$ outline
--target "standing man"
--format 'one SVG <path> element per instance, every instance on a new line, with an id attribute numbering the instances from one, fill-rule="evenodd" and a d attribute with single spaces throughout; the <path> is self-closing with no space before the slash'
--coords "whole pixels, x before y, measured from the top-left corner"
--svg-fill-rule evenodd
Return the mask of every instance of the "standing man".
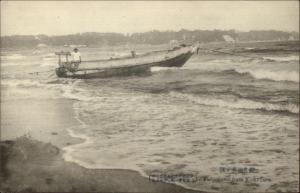
<path id="1" fill-rule="evenodd" d="M 76 71 L 77 70 L 79 65 L 81 62 L 81 55 L 78 49 L 76 48 L 75 48 L 72 53 L 71 56 L 72 54 L 72 61 L 73 67 Z"/>

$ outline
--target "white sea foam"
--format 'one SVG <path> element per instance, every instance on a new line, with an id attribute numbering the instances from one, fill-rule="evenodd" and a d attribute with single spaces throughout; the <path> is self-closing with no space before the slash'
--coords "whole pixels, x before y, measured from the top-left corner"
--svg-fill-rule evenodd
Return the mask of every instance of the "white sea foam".
<path id="1" fill-rule="evenodd" d="M 88 92 L 85 92 L 85 90 L 81 88 L 75 86 L 81 81 L 79 80 L 78 80 L 73 83 L 67 84 L 62 86 L 61 91 L 62 89 L 63 93 L 62 96 L 66 98 L 81 101 L 89 101 L 96 100 L 97 97 L 93 97 L 88 95 Z"/>
<path id="2" fill-rule="evenodd" d="M 168 70 L 177 70 L 181 68 L 175 67 L 152 67 L 151 70 L 151 72 L 154 72 Z"/>
<path id="3" fill-rule="evenodd" d="M 1 85 L 5 86 L 16 87 L 20 86 L 29 87 L 34 87 L 45 86 L 38 81 L 36 80 L 31 80 L 27 79 L 23 80 L 19 79 L 4 79 L 1 81 Z"/>
<path id="4" fill-rule="evenodd" d="M 245 50 L 254 50 L 256 48 L 250 47 L 246 47 Z"/>
<path id="5" fill-rule="evenodd" d="M 85 96 L 85 93 L 83 89 L 76 87 L 76 86 L 80 81 L 81 80 L 76 80 L 76 81 L 68 79 L 69 80 L 62 80 L 58 83 L 48 84 L 49 80 L 45 81 L 28 79 L 4 79 L 0 82 L 2 86 L 7 86 L 13 89 L 13 92 L 19 95 L 20 93 L 28 97 L 34 97 L 36 93 L 32 94 L 30 90 L 27 89 L 29 88 L 46 89 L 51 89 L 51 90 L 60 92 L 61 94 L 58 95 L 56 94 L 51 95 L 51 97 L 57 98 L 66 97 L 64 98 L 74 99 L 82 101 L 88 101 L 94 99 L 91 97 Z M 38 95 L 35 97 L 39 97 L 41 95 Z M 12 92 L 12 89 L 8 92 Z M 45 95 L 47 95 L 47 92 L 45 92 Z"/>
<path id="6" fill-rule="evenodd" d="M 65 161 L 71 162 L 75 162 L 83 166 L 86 166 L 85 163 L 80 161 L 80 160 L 75 159 L 72 155 L 75 150 L 81 146 L 84 146 L 93 143 L 93 141 L 87 136 L 83 134 L 75 133 L 71 128 L 67 129 L 67 130 L 70 136 L 76 138 L 82 139 L 85 141 L 82 143 L 73 145 L 64 147 L 63 150 L 64 152 L 63 157 Z"/>
<path id="7" fill-rule="evenodd" d="M 16 99 L 53 99 L 62 98 L 62 97 L 59 93 L 60 85 L 52 84 L 48 84 L 45 82 L 39 80 L 21 79 L 3 79 L 1 82 L 1 86 L 4 86 L 8 88 L 3 92 L 1 93 L 3 98 Z"/>
<path id="8" fill-rule="evenodd" d="M 52 61 L 56 59 L 55 58 L 49 57 L 44 57 L 43 60 L 46 61 L 50 61 L 48 60 Z"/>
<path id="9" fill-rule="evenodd" d="M 53 53 L 47 53 L 49 54 L 45 54 L 44 57 L 45 58 L 56 58 L 56 55 Z"/>
<path id="10" fill-rule="evenodd" d="M 44 60 L 53 60 L 57 59 L 55 54 L 53 53 L 49 53 L 42 56 L 43 61 Z"/>
<path id="11" fill-rule="evenodd" d="M 77 90 L 80 82 L 76 81 L 65 85 L 71 90 L 67 95 L 80 100 L 74 103 L 75 117 L 80 122 L 79 126 L 68 129 L 69 134 L 73 137 L 84 139 L 83 143 L 68 146 L 62 149 L 65 151 L 63 156 L 66 161 L 74 162 L 86 168 L 95 169 L 131 169 L 140 172 L 141 175 L 147 177 L 155 170 L 162 172 L 169 171 L 175 173 L 194 171 L 199 174 L 217 175 L 213 169 L 220 163 L 223 158 L 224 149 L 219 149 L 219 145 L 210 145 L 214 140 L 221 143 L 227 140 L 234 142 L 235 136 L 241 137 L 241 141 L 246 140 L 247 135 L 240 135 L 241 129 L 231 123 L 238 123 L 245 115 L 230 109 L 229 108 L 244 108 L 248 105 L 252 109 L 266 109 L 263 103 L 239 99 L 235 100 L 212 99 L 200 98 L 198 96 L 173 92 L 171 93 L 172 97 L 167 94 L 162 96 L 158 95 L 147 95 L 136 93 L 132 94 L 130 93 L 108 92 L 108 97 L 104 100 L 97 100 L 97 103 L 90 100 L 81 100 L 84 97 L 90 97 L 84 93 L 96 94 L 91 90 L 87 91 L 81 90 Z M 248 131 L 257 130 L 257 125 L 253 124 L 254 120 L 263 120 L 270 115 L 259 115 L 255 113 L 240 122 L 247 125 L 243 130 Z M 234 114 L 227 114 L 225 118 L 232 117 L 231 122 L 226 119 L 226 127 L 232 134 L 224 138 L 222 129 L 214 129 L 203 131 L 209 124 L 213 128 L 217 128 L 222 124 L 222 117 L 225 112 Z M 231 148 L 236 151 L 241 155 L 245 157 L 253 147 L 248 145 L 242 149 L 236 146 L 229 147 L 225 145 L 225 151 L 229 154 Z M 209 186 L 194 186 L 190 184 L 176 183 L 185 187 L 211 191 Z M 266 119 L 272 121 L 271 125 L 278 126 L 282 121 L 275 122 L 279 119 L 275 115 L 273 119 Z M 116 118 L 107 118 L 95 123 L 95 119 L 102 119 L 104 115 L 111 115 L 112 111 Z M 98 88 L 97 93 L 97 97 L 106 96 L 106 91 Z M 182 169 L 177 167 L 176 164 L 180 165 L 186 160 L 191 161 Z M 199 107 L 190 102 L 185 102 L 186 99 L 195 103 L 202 104 L 204 99 L 204 106 Z M 138 123 L 137 129 L 130 128 L 133 121 Z M 229 107 L 220 109 L 216 111 L 216 107 L 211 108 L 210 105 L 214 106 Z M 271 111 L 278 110 L 278 106 L 268 107 Z M 146 124 L 142 120 L 149 120 L 164 120 L 162 121 L 152 121 Z M 135 118 L 133 119 L 123 117 L 126 113 Z M 162 131 L 171 135 L 156 135 Z M 195 145 L 191 142 L 199 140 L 199 147 Z M 202 150 L 202 152 L 188 152 L 192 149 L 197 150 Z M 261 141 L 261 130 L 256 135 Z M 163 128 L 160 122 L 164 122 L 167 126 Z M 140 112 L 138 116 L 134 114 L 137 109 Z M 148 151 L 144 151 L 144 147 L 149 147 Z M 184 155 L 184 157 L 176 156 L 176 154 Z M 187 130 L 193 128 L 193 133 Z M 281 110 L 287 109 L 283 105 Z M 202 113 L 201 109 L 209 113 Z M 192 113 L 186 114 L 190 109 Z M 178 103 L 178 98 L 183 101 Z M 146 101 L 151 98 L 151 103 Z M 179 125 L 180 129 L 174 130 Z M 208 158 L 215 155 L 214 159 Z M 273 129 L 267 132 L 273 133 Z M 203 163 L 207 166 L 202 168 Z M 187 124 L 190 122 L 194 123 L 191 125 Z M 198 161 L 201 155 L 201 162 Z M 216 120 L 215 126 L 212 124 Z M 201 145 L 202 140 L 205 144 Z M 264 160 L 263 155 L 260 159 Z M 202 115 L 210 115 L 205 117 Z M 181 144 L 180 148 L 177 144 Z M 247 142 L 250 144 L 254 142 Z"/>
<path id="12" fill-rule="evenodd" d="M 130 164 L 122 165 L 124 164 L 118 165 L 100 165 L 92 163 L 89 163 L 89 162 L 85 160 L 83 161 L 75 157 L 77 149 L 78 150 L 85 149 L 85 148 L 94 144 L 95 144 L 95 141 L 84 132 L 80 132 L 80 133 L 74 131 L 75 127 L 72 127 L 67 129 L 68 132 L 71 137 L 82 139 L 84 141 L 81 143 L 72 145 L 64 147 L 63 150 L 64 152 L 63 157 L 65 161 L 72 162 L 76 163 L 86 168 L 93 169 L 101 168 L 102 169 L 131 169 L 139 172 L 142 176 L 147 177 L 147 175 L 141 168 L 137 167 L 134 163 Z M 76 85 L 80 82 L 78 81 L 71 85 L 73 85 L 74 86 L 69 86 L 69 89 L 63 94 L 65 97 L 80 100 L 80 101 L 74 103 L 73 106 L 74 111 L 75 115 L 75 119 L 80 123 L 80 126 L 74 126 L 81 129 L 79 130 L 83 130 L 87 128 L 87 126 L 85 122 L 80 118 L 80 114 L 82 113 L 82 105 L 81 107 L 82 102 L 86 102 L 92 100 L 92 97 L 87 97 L 82 94 L 87 92 L 82 92 L 83 90 L 79 89 L 81 92 L 77 92 L 77 94 L 72 93 L 77 91 L 76 90 L 75 85 Z"/>
<path id="13" fill-rule="evenodd" d="M 53 66 L 53 67 L 58 66 L 56 62 L 52 59 L 47 60 L 43 61 L 41 65 L 40 66 L 40 67 L 44 67 Z"/>
<path id="14" fill-rule="evenodd" d="M 12 61 L 1 61 L 1 66 L 5 67 L 8 66 L 23 66 L 32 65 L 36 65 L 33 63 L 29 64 L 28 62 L 22 62 L 18 61 L 20 62 Z"/>
<path id="15" fill-rule="evenodd" d="M 263 57 L 263 59 L 268 60 L 278 61 L 280 62 L 295 61 L 299 61 L 299 56 L 293 55 L 289 56 L 285 56 L 279 57 L 280 56 L 276 57 L 275 56 L 271 57 Z"/>
<path id="16" fill-rule="evenodd" d="M 13 54 L 11 55 L 1 56 L 1 59 L 4 60 L 20 60 L 25 58 L 26 56 L 19 54 Z"/>
<path id="17" fill-rule="evenodd" d="M 85 163 L 75 159 L 72 155 L 75 150 L 81 146 L 84 146 L 93 143 L 93 141 L 86 135 L 82 133 L 75 133 L 72 127 L 67 129 L 68 132 L 71 137 L 78 138 L 84 140 L 84 142 L 82 143 L 77 144 L 69 146 L 67 146 L 63 148 L 64 152 L 63 157 L 65 161 L 74 162 L 75 162 L 83 166 L 84 166 Z M 84 129 L 86 128 L 86 124 L 81 120 L 79 116 L 79 112 L 78 107 L 77 108 L 78 103 L 74 103 L 73 105 L 75 116 L 75 118 L 80 124 L 79 128 Z"/>
<path id="18" fill-rule="evenodd" d="M 277 104 L 265 103 L 253 101 L 246 99 L 238 99 L 228 100 L 209 97 L 210 98 L 206 97 L 197 96 L 189 94 L 184 94 L 176 92 L 171 92 L 170 95 L 174 97 L 185 99 L 199 104 L 213 106 L 223 107 L 239 109 L 250 109 L 257 110 L 278 111 L 286 111 L 297 114 L 299 113 L 299 106 L 294 104 L 281 105 Z"/>
<path id="19" fill-rule="evenodd" d="M 267 79 L 277 81 L 288 81 L 299 82 L 299 72 L 293 71 L 273 71 L 262 69 L 253 70 L 255 69 L 235 69 L 237 72 L 242 73 L 248 73 L 252 76 L 257 79 Z"/>
<path id="20" fill-rule="evenodd" d="M 31 52 L 33 53 L 31 54 L 41 54 L 43 52 L 40 50 L 36 50 Z"/>

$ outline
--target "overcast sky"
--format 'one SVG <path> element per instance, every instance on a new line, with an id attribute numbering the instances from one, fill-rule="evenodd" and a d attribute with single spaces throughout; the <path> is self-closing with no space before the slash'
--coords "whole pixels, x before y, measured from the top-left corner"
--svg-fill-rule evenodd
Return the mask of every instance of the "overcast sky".
<path id="1" fill-rule="evenodd" d="M 143 32 L 153 30 L 179 30 L 183 28 L 191 30 L 198 29 L 227 29 L 234 29 L 243 31 L 254 30 L 268 30 L 270 29 L 288 31 L 299 31 L 299 5 L 298 1 L 212 1 L 148 1 L 122 1 L 107 2 L 105 1 L 75 1 L 71 2 L 65 1 L 41 1 L 37 2 L 33 1 L 1 1 L 1 36 L 8 35 L 27 35 L 36 34 L 59 35 L 86 32 L 115 32 L 124 33 Z"/>

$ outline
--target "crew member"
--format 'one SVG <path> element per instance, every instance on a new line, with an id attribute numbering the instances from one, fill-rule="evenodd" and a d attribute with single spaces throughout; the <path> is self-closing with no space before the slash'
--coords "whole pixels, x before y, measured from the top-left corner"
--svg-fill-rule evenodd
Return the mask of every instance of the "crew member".
<path id="1" fill-rule="evenodd" d="M 78 49 L 76 48 L 75 48 L 72 53 L 71 56 L 72 54 L 72 64 L 74 65 L 72 65 L 75 70 L 79 68 L 78 67 L 81 62 L 81 55 Z"/>

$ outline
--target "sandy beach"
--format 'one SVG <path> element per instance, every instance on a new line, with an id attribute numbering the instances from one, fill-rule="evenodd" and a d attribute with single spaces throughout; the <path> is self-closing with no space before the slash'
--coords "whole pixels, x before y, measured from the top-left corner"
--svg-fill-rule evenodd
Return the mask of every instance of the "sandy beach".
<path id="1" fill-rule="evenodd" d="M 154 182 L 140 175 L 137 171 L 118 169 L 87 169 L 75 163 L 65 161 L 63 157 L 64 152 L 62 148 L 68 146 L 84 142 L 82 139 L 71 137 L 66 129 L 79 124 L 74 117 L 73 107 L 73 101 L 65 99 L 48 99 L 42 98 L 34 101 L 26 99 L 18 100 L 7 100 L 7 97 L 3 96 L 1 106 L 6 112 L 2 112 L 1 121 L 2 127 L 1 150 L 1 163 L 0 190 L 6 192 L 152 192 L 167 193 L 172 192 L 185 193 L 201 192 L 185 189 L 176 185 L 158 182 Z M 52 95 L 48 91 L 45 95 Z M 33 93 L 38 91 L 33 88 Z"/>

